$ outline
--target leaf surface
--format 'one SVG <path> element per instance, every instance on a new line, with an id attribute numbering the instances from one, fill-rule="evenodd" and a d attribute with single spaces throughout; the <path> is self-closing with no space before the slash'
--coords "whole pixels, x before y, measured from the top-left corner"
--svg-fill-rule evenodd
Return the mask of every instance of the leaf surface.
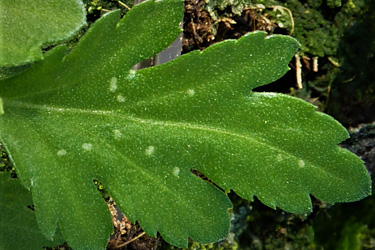
<path id="1" fill-rule="evenodd" d="M 9 173 L 0 173 L 0 188 L 1 192 L 0 201 L 0 211 L 1 215 L 0 226 L 0 249 L 15 249 L 19 250 L 40 249 L 47 246 L 51 247 L 64 243 L 60 235 L 54 242 L 47 240 L 40 231 L 34 212 L 28 207 L 32 205 L 32 194 L 24 188 L 17 179 L 10 178 Z"/>
<path id="2" fill-rule="evenodd" d="M 85 10 L 81 0 L 67 0 L 63 1 L 57 0 L 52 0 L 46 1 L 42 0 L 24 1 L 16 1 L 0 0 L 0 66 L 14 66 L 28 63 L 42 59 L 43 57 L 41 46 L 55 43 L 71 37 L 77 31 L 86 23 L 85 16 Z"/>
<path id="3" fill-rule="evenodd" d="M 188 237 L 198 242 L 213 242 L 225 237 L 229 231 L 231 202 L 219 187 L 228 193 L 231 189 L 247 200 L 257 196 L 265 205 L 299 213 L 311 211 L 310 194 L 329 203 L 359 200 L 370 193 L 370 178 L 361 160 L 349 151 L 338 148 L 337 144 L 348 137 L 346 130 L 331 117 L 315 111 L 315 107 L 296 98 L 274 93 L 254 93 L 252 89 L 280 78 L 288 69 L 287 64 L 298 48 L 298 42 L 292 38 L 278 35 L 268 37 L 262 32 L 251 33 L 236 41 L 230 40 L 214 45 L 202 52 L 196 51 L 159 66 L 136 71 L 131 70 L 133 65 L 165 49 L 180 32 L 178 24 L 182 17 L 183 2 L 178 0 L 148 1 L 133 8 L 119 23 L 119 12 L 111 12 L 96 22 L 73 51 L 66 55 L 66 47 L 60 46 L 47 53 L 44 60 L 34 65 L 24 73 L 0 83 L 3 113 L 0 117 L 0 139 L 7 149 L 24 184 L 32 190 L 38 221 L 45 236 L 52 238 L 58 221 L 68 244 L 77 249 L 103 249 L 112 229 L 108 209 L 93 183 L 94 178 L 101 181 L 128 218 L 139 223 L 149 235 L 154 236 L 159 232 L 167 242 L 177 246 L 186 246 Z M 194 175 L 192 169 L 201 172 L 217 186 Z"/>

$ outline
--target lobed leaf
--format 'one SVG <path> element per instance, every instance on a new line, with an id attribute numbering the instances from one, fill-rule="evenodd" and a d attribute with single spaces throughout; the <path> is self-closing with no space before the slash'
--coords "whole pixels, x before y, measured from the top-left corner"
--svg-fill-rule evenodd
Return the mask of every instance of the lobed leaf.
<path id="1" fill-rule="evenodd" d="M 46 239 L 40 231 L 37 222 L 34 212 L 29 208 L 32 204 L 32 199 L 31 192 L 27 191 L 20 183 L 18 180 L 10 178 L 9 173 L 0 173 L 0 188 L 1 192 L 0 201 L 0 211 L 1 215 L 0 226 L 0 249 L 15 249 L 19 250 L 42 249 L 47 246 L 53 247 L 64 242 L 62 238 L 59 233 L 57 239 L 52 242 Z"/>
<path id="2" fill-rule="evenodd" d="M 71 37 L 77 31 L 86 23 L 85 16 L 85 10 L 81 0 L 68 0 L 62 1 L 56 0 L 42 1 L 44 0 L 22 1 L 16 1 L 0 0 L 0 66 L 16 66 L 32 62 L 43 59 L 43 55 L 41 46 L 55 43 Z"/>
<path id="3" fill-rule="evenodd" d="M 52 239 L 58 223 L 67 242 L 76 249 L 103 249 L 112 229 L 107 207 L 93 184 L 94 179 L 100 180 L 129 219 L 138 222 L 149 235 L 154 236 L 159 232 L 167 242 L 177 246 L 186 246 L 188 238 L 201 242 L 213 242 L 225 237 L 229 231 L 231 202 L 224 192 L 234 191 L 244 198 L 251 199 L 255 196 L 269 206 L 299 213 L 311 211 L 310 194 L 331 203 L 358 200 L 370 194 L 371 185 L 369 176 L 361 160 L 349 151 L 339 148 L 337 144 L 348 137 L 346 130 L 331 117 L 315 111 L 315 107 L 296 98 L 274 93 L 254 93 L 252 89 L 280 78 L 288 69 L 287 64 L 298 48 L 298 42 L 292 38 L 278 35 L 267 37 L 264 32 L 251 33 L 236 41 L 229 40 L 213 46 L 201 52 L 196 51 L 159 66 L 136 71 L 130 70 L 134 64 L 159 52 L 168 46 L 180 32 L 178 24 L 182 17 L 183 2 L 179 0 L 147 1 L 135 7 L 119 22 L 119 12 L 112 12 L 97 21 L 73 51 L 67 55 L 65 46 L 57 47 L 45 55 L 45 59 L 18 76 L 0 82 L 3 113 L 0 117 L 0 139 L 8 151 L 22 181 L 32 192 L 39 224 L 45 236 Z M 193 174 L 192 170 L 199 171 L 215 184 L 205 181 Z"/>

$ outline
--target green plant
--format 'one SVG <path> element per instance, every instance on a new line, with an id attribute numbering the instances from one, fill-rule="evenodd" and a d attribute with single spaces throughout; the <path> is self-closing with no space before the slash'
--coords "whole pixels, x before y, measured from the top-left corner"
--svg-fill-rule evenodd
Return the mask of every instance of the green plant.
<path id="1" fill-rule="evenodd" d="M 85 18 L 85 11 L 81 1 L 73 0 L 62 1 L 54 0 L 48 1 L 37 0 L 33 1 L 1 1 L 0 18 L 0 66 L 16 66 L 32 62 L 43 59 L 41 47 L 46 46 L 64 40 L 68 38 L 82 27 L 86 23 Z"/>
<path id="2" fill-rule="evenodd" d="M 119 22 L 119 11 L 110 12 L 95 23 L 69 54 L 63 44 L 44 54 L 44 59 L 18 75 L 0 82 L 0 140 L 8 152 L 22 184 L 31 191 L 38 224 L 43 235 L 52 240 L 58 227 L 69 245 L 76 249 L 104 249 L 112 229 L 108 209 L 94 185 L 94 180 L 99 180 L 131 221 L 137 221 L 149 235 L 154 236 L 159 232 L 167 242 L 177 246 L 187 246 L 188 238 L 203 243 L 216 241 L 226 237 L 229 229 L 231 203 L 226 194 L 232 190 L 245 199 L 252 199 L 255 195 L 265 204 L 273 208 L 278 207 L 289 212 L 302 213 L 311 211 L 310 194 L 329 203 L 356 201 L 371 193 L 371 181 L 362 161 L 353 154 L 336 146 L 348 137 L 347 131 L 331 117 L 315 111 L 315 107 L 298 99 L 283 94 L 251 92 L 253 88 L 275 81 L 288 70 L 287 64 L 300 45 L 294 38 L 278 35 L 267 37 L 264 32 L 251 33 L 236 41 L 230 40 L 214 45 L 202 52 L 195 51 L 160 66 L 135 71 L 131 70 L 133 65 L 156 54 L 168 46 L 180 32 L 179 25 L 183 12 L 183 2 L 179 0 L 148 1 L 137 5 Z M 206 177 L 211 181 L 206 181 L 194 174 L 192 170 Z"/>
<path id="3" fill-rule="evenodd" d="M 0 199 L 0 209 L 2 216 L 0 223 L 0 230 L 1 234 L 0 239 L 0 247 L 5 250 L 10 249 L 25 250 L 36 249 L 40 249 L 44 246 L 55 246 L 64 242 L 63 238 L 61 236 L 60 232 L 57 233 L 54 241 L 50 241 L 45 238 L 39 230 L 35 215 L 32 210 L 32 198 L 31 193 L 22 186 L 17 179 L 11 178 L 9 177 L 9 173 L 0 173 L 0 188 L 1 192 Z"/>

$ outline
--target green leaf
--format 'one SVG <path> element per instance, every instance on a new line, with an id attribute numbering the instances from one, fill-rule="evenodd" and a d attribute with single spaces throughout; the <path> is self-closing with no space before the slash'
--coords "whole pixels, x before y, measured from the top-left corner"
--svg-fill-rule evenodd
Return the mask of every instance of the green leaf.
<path id="1" fill-rule="evenodd" d="M 101 181 L 130 221 L 137 221 L 149 235 L 154 236 L 159 232 L 167 242 L 177 246 L 187 246 L 188 237 L 201 243 L 216 241 L 226 236 L 229 230 L 231 202 L 224 192 L 234 191 L 244 198 L 251 199 L 255 196 L 269 206 L 299 213 L 311 211 L 310 194 L 329 203 L 354 201 L 369 195 L 371 189 L 369 176 L 361 160 L 349 151 L 339 148 L 337 144 L 348 137 L 346 130 L 331 117 L 315 111 L 315 107 L 296 98 L 274 93 L 254 93 L 252 89 L 280 78 L 288 69 L 287 64 L 300 45 L 293 38 L 279 35 L 267 37 L 264 32 L 251 33 L 236 41 L 230 40 L 212 46 L 202 52 L 195 51 L 160 66 L 136 71 L 130 70 L 134 64 L 152 56 L 166 48 L 180 32 L 178 24 L 183 16 L 183 2 L 179 0 L 147 1 L 137 5 L 119 22 L 119 12 L 111 12 L 96 22 L 73 51 L 67 55 L 65 46 L 57 47 L 45 55 L 45 59 L 16 77 L 0 82 L 0 91 L 4 114 L 0 116 L 0 139 L 8 151 L 22 181 L 32 192 L 39 224 L 45 236 L 52 238 L 58 221 L 68 244 L 77 249 L 103 249 L 112 229 L 107 207 L 93 184 L 94 179 Z M 217 186 L 194 175 L 191 170 L 198 170 Z"/>
<path id="2" fill-rule="evenodd" d="M 1 216 L 0 225 L 0 249 L 15 249 L 19 250 L 40 249 L 47 246 L 55 246 L 63 242 L 62 238 L 60 237 L 53 242 L 46 239 L 40 231 L 36 219 L 35 214 L 28 206 L 32 206 L 32 198 L 31 193 L 24 188 L 17 179 L 10 178 L 9 174 L 5 173 L 0 173 L 0 188 L 1 192 L 0 201 L 0 212 Z"/>
<path id="3" fill-rule="evenodd" d="M 0 0 L 0 66 L 14 66 L 24 64 L 43 59 L 41 46 L 51 44 L 61 41 L 70 37 L 86 23 L 85 18 L 85 10 L 81 0 L 67 0 L 63 1 L 57 0 L 52 0 L 46 1 L 42 0 L 24 1 L 16 1 Z"/>

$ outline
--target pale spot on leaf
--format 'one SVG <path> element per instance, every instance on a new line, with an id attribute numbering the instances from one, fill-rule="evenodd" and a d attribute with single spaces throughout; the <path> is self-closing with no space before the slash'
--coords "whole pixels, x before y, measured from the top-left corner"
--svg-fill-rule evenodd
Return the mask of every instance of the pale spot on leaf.
<path id="1" fill-rule="evenodd" d="M 57 154 L 59 156 L 63 156 L 67 154 L 67 151 L 63 149 L 62 149 L 58 151 Z"/>
<path id="2" fill-rule="evenodd" d="M 134 70 L 130 70 L 129 75 L 126 77 L 130 80 L 135 78 L 135 75 L 136 71 Z"/>
<path id="3" fill-rule="evenodd" d="M 191 97 L 195 95 L 195 90 L 193 89 L 189 89 L 186 91 L 189 96 Z"/>
<path id="4" fill-rule="evenodd" d="M 117 96 L 117 101 L 120 102 L 125 102 L 126 100 L 126 98 L 124 96 L 120 95 Z"/>
<path id="5" fill-rule="evenodd" d="M 178 177 L 180 172 L 180 169 L 177 167 L 176 166 L 173 170 L 173 172 L 172 172 L 174 176 Z"/>
<path id="6" fill-rule="evenodd" d="M 82 146 L 83 149 L 87 151 L 90 151 L 92 148 L 92 144 L 88 143 L 83 143 Z"/>
<path id="7" fill-rule="evenodd" d="M 298 166 L 300 167 L 304 167 L 305 166 L 305 162 L 302 160 L 298 160 Z"/>
<path id="8" fill-rule="evenodd" d="M 110 92 L 115 92 L 117 88 L 117 79 L 116 77 L 112 77 L 110 81 L 110 86 L 109 88 Z"/>
<path id="9" fill-rule="evenodd" d="M 115 140 L 116 139 L 120 139 L 122 137 L 122 133 L 118 130 L 114 129 L 116 130 L 113 130 Z"/>
<path id="10" fill-rule="evenodd" d="M 155 148 L 155 147 L 151 145 L 152 146 L 147 147 L 146 150 L 146 155 L 150 155 L 154 154 Z"/>
<path id="11" fill-rule="evenodd" d="M 273 98 L 279 96 L 275 93 L 269 92 L 262 92 L 262 94 L 264 97 Z"/>

